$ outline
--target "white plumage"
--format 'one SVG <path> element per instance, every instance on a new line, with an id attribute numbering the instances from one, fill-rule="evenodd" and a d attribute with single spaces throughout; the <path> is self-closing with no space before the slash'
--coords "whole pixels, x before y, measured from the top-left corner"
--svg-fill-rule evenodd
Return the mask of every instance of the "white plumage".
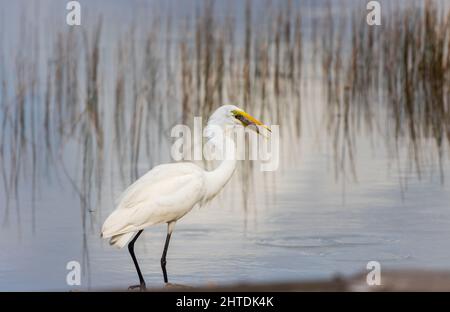
<path id="1" fill-rule="evenodd" d="M 134 253 L 134 243 L 145 228 L 149 226 L 164 223 L 168 223 L 168 231 L 161 263 L 165 281 L 167 284 L 167 275 L 165 267 L 166 261 L 166 254 L 172 232 L 176 222 L 196 206 L 215 197 L 230 179 L 236 167 L 236 152 L 234 140 L 228 131 L 235 126 L 246 126 L 253 125 L 266 127 L 259 121 L 235 106 L 231 105 L 226 105 L 217 109 L 209 119 L 205 132 L 210 143 L 216 147 L 216 153 L 221 154 L 223 161 L 214 171 L 207 171 L 192 163 L 184 162 L 160 165 L 155 167 L 136 181 L 124 191 L 119 199 L 117 207 L 105 221 L 102 228 L 102 237 L 110 239 L 110 244 L 122 248 L 128 243 L 128 247 L 140 280 L 140 285 L 134 286 L 145 290 L 145 283 Z"/>
<path id="2" fill-rule="evenodd" d="M 151 225 L 176 221 L 182 217 L 205 198 L 206 189 L 205 184 L 205 175 L 203 169 L 192 163 L 172 163 L 157 166 L 143 176 L 126 189 L 119 199 L 116 210 L 108 217 L 104 224 L 102 229 L 103 237 L 110 238 L 110 243 L 120 248 L 124 247 L 135 233 Z"/>

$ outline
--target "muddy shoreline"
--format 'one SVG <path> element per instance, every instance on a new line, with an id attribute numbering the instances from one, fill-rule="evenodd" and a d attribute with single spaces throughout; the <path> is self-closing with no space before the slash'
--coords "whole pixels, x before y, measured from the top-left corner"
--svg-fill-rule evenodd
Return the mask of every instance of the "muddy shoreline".
<path id="1" fill-rule="evenodd" d="M 153 292 L 158 291 L 197 292 L 301 292 L 351 292 L 355 291 L 360 292 L 417 292 L 421 291 L 430 292 L 445 292 L 450 291 L 450 272 L 446 271 L 406 270 L 402 271 L 390 271 L 382 272 L 381 279 L 381 285 L 377 285 L 369 286 L 366 281 L 366 273 L 365 272 L 347 277 L 337 275 L 331 279 L 325 280 L 312 280 L 300 281 L 260 283 L 240 283 L 232 285 L 209 285 L 192 287 L 184 285 L 170 284 L 165 287 L 148 287 L 146 291 Z M 100 291 L 126 291 L 118 289 L 111 289 L 109 290 L 97 290 Z"/>

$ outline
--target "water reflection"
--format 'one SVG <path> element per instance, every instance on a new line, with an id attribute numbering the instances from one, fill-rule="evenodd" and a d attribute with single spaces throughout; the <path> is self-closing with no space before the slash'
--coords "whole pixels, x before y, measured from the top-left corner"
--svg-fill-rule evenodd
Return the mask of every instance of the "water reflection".
<path id="1" fill-rule="evenodd" d="M 209 1 L 192 1 L 192 7 L 177 10 L 175 6 L 137 2 L 132 10 L 113 3 L 110 10 L 102 10 L 101 1 L 93 5 L 81 28 L 56 27 L 61 21 L 52 12 L 63 5 L 48 0 L 43 6 L 18 3 L 9 5 L 11 16 L 24 18 L 2 22 L 0 34 L 0 126 L 1 217 L 4 231 L 18 235 L 41 235 L 55 246 L 38 243 L 39 248 L 19 249 L 10 258 L 1 260 L 6 272 L 14 271 L 13 259 L 24 254 L 48 260 L 38 249 L 57 251 L 64 248 L 51 237 L 57 234 L 64 241 L 76 241 L 76 246 L 51 261 L 59 264 L 81 255 L 89 286 L 107 286 L 112 278 L 117 286 L 134 271 L 117 274 L 116 268 L 127 261 L 106 248 L 98 237 L 98 226 L 112 209 L 114 199 L 124 187 L 158 163 L 170 161 L 170 129 L 177 123 L 192 124 L 194 115 L 207 116 L 222 103 L 236 103 L 268 123 L 281 124 L 282 160 L 280 172 L 262 175 L 251 162 L 242 163 L 232 183 L 212 209 L 213 217 L 202 216 L 207 226 L 191 218 L 178 232 L 182 242 L 196 241 L 198 252 L 180 245 L 174 257 L 186 264 L 186 271 L 173 272 L 190 283 L 196 283 L 194 276 L 200 272 L 222 281 L 238 265 L 244 278 L 253 278 L 259 267 L 268 271 L 261 278 L 318 276 L 339 269 L 350 272 L 349 262 L 364 261 L 366 252 L 393 262 L 424 264 L 421 250 L 418 257 L 411 256 L 411 243 L 405 235 L 398 234 L 392 218 L 401 223 L 394 208 L 402 203 L 391 198 L 410 187 L 421 193 L 430 191 L 437 210 L 426 216 L 432 224 L 440 212 L 445 217 L 445 185 L 437 186 L 434 174 L 437 165 L 441 184 L 448 169 L 450 52 L 450 12 L 441 1 L 390 6 L 382 27 L 368 27 L 360 9 L 366 1 L 351 1 L 351 14 L 335 1 L 298 1 L 268 2 L 263 6 L 254 1 L 224 3 Z M 200 264 L 194 258 L 218 245 L 224 248 L 216 252 L 227 261 L 222 274 Z M 144 265 L 150 269 L 157 262 L 157 228 L 139 252 L 143 255 L 152 250 Z M 305 258 L 303 270 L 286 260 L 276 269 L 268 270 L 280 256 Z M 405 230 L 409 235 L 422 217 L 419 207 L 414 207 Z M 385 229 L 390 235 L 380 235 L 371 218 L 386 220 Z M 44 287 L 66 287 L 55 278 Z M 383 213 L 365 209 L 369 200 Z M 326 269 L 321 274 L 314 257 L 328 257 L 318 262 Z M 417 240 L 429 245 L 432 235 Z M 387 166 L 387 177 L 376 179 Z M 203 243 L 195 238 L 208 236 L 210 241 Z M 25 266 L 37 269 L 35 264 L 25 260 Z M 378 204 L 376 195 L 388 198 Z M 436 264 L 445 255 L 435 255 Z M 245 225 L 237 230 L 231 224 Z M 225 244 L 229 239 L 238 245 Z M 335 266 L 333 260 L 345 263 Z M 256 263 L 253 270 L 248 261 Z M 354 234 L 363 230 L 370 233 Z"/>
<path id="2" fill-rule="evenodd" d="M 149 11 L 141 18 L 113 35 L 100 14 L 87 21 L 87 27 L 50 30 L 48 25 L 41 26 L 51 33 L 48 46 L 43 47 L 42 37 L 34 32 L 38 27 L 32 19 L 19 30 L 27 40 L 19 40 L 13 48 L 16 63 L 4 62 L 2 96 L 2 173 L 7 206 L 5 222 L 9 221 L 9 203 L 12 196 L 19 198 L 19 185 L 25 182 L 24 178 L 31 170 L 34 195 L 37 182 L 45 171 L 50 175 L 62 175 L 78 194 L 85 220 L 85 213 L 95 211 L 100 205 L 108 171 L 120 171 L 119 179 L 112 182 L 124 187 L 158 162 L 170 160 L 167 153 L 170 142 L 169 134 L 172 126 L 180 122 L 191 124 L 194 115 L 207 116 L 222 103 L 236 103 L 268 122 L 283 124 L 291 140 L 300 136 L 302 68 L 302 27 L 300 10 L 291 10 L 291 1 L 281 6 L 270 6 L 264 9 L 268 20 L 256 22 L 251 1 L 245 5 L 244 33 L 236 29 L 233 10 L 223 17 L 218 16 L 213 2 L 204 1 L 193 17 L 190 12 L 183 12 L 184 18 L 175 20 L 170 11 L 162 16 Z M 252 163 L 246 162 L 241 171 L 243 199 L 251 189 Z M 75 148 L 76 158 L 67 161 L 66 152 Z M 21 6 L 19 11 L 26 16 L 35 13 Z M 61 165 L 62 172 L 54 172 L 56 161 Z M 36 50 L 32 56 L 24 56 L 23 51 Z"/>
<path id="3" fill-rule="evenodd" d="M 448 143 L 450 139 L 448 125 L 449 112 L 450 56 L 448 52 L 450 29 L 450 12 L 447 5 L 437 1 L 425 1 L 424 5 L 398 6 L 388 15 L 384 17 L 383 27 L 368 27 L 364 16 L 354 14 L 351 20 L 351 32 L 345 33 L 345 24 L 340 24 L 330 12 L 325 27 L 329 36 L 320 48 L 324 55 L 322 62 L 329 106 L 327 110 L 328 127 L 334 139 L 334 149 L 340 171 L 345 172 L 348 166 L 352 175 L 357 176 L 354 169 L 355 135 L 364 132 L 383 136 L 386 143 L 397 155 L 404 146 L 408 149 L 411 165 L 419 178 L 422 176 L 422 167 L 427 158 L 437 158 L 443 183 L 443 163 L 447 157 Z M 338 23 L 341 30 L 334 34 L 333 30 Z M 433 140 L 434 146 L 424 145 L 428 140 Z M 344 46 L 348 53 L 343 52 Z"/>

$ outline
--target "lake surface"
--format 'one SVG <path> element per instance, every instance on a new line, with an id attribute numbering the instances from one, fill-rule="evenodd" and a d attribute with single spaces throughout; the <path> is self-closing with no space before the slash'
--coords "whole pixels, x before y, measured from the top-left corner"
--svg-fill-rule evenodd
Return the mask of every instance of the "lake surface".
<path id="1" fill-rule="evenodd" d="M 349 161 L 347 152 L 338 153 L 346 159 L 337 158 L 336 151 L 344 151 L 348 145 L 340 145 L 334 150 L 333 134 L 326 130 L 327 102 L 323 82 L 314 74 L 315 64 L 305 65 L 305 87 L 301 96 L 302 101 L 301 136 L 295 139 L 290 124 L 281 129 L 282 140 L 279 169 L 275 172 L 257 173 L 252 181 L 242 182 L 238 171 L 219 197 L 207 207 L 194 210 L 177 223 L 168 252 L 167 267 L 170 282 L 189 285 L 222 284 L 330 278 L 336 274 L 351 274 L 365 271 L 368 261 L 379 261 L 382 270 L 415 268 L 450 270 L 450 197 L 448 151 L 443 147 L 441 159 L 434 151 L 434 141 L 430 138 L 420 138 L 420 148 L 425 152 L 419 166 L 414 164 L 410 140 L 398 138 L 394 154 L 387 138 L 394 136 L 385 125 L 395 123 L 395 118 L 376 123 L 379 131 L 368 133 L 363 131 L 352 134 L 353 159 Z M 2 223 L 0 230 L 0 291 L 23 290 L 124 289 L 138 281 L 134 266 L 126 248 L 119 251 L 100 238 L 100 227 L 114 207 L 114 201 L 129 181 L 123 179 L 120 168 L 136 167 L 140 175 L 157 163 L 169 161 L 170 139 L 170 122 L 166 122 L 159 138 L 142 136 L 142 145 L 151 146 L 152 158 L 141 157 L 134 163 L 119 157 L 118 167 L 115 146 L 106 144 L 103 161 L 105 169 L 101 179 L 80 178 L 87 162 L 80 161 L 86 154 L 83 143 L 78 137 L 63 144 L 39 171 L 37 177 L 33 179 L 31 162 L 27 160 L 20 179 L 17 196 L 0 189 Z M 147 229 L 136 244 L 135 251 L 148 286 L 163 286 L 160 260 L 166 233 L 166 225 L 160 225 Z M 112 46 L 110 37 L 117 24 L 111 22 L 121 4 L 115 3 L 105 14 L 105 42 L 100 51 Z M 68 261 L 78 261 L 82 266 L 81 286 L 68 286 L 66 281 Z M 102 92 L 106 104 L 114 97 L 114 87 L 106 82 Z M 80 195 L 87 180 L 90 188 L 95 189 L 98 180 L 102 190 L 85 197 Z M 112 125 L 105 124 L 105 142 L 112 135 Z M 155 130 L 161 125 L 158 120 L 146 120 Z M 45 142 L 39 140 L 38 150 L 45 150 Z M 308 2 L 312 11 L 321 9 Z M 248 198 L 247 205 L 243 205 L 242 196 Z M 112 107 L 105 104 L 103 109 L 112 111 Z M 13 77 L 7 68 L 5 77 Z M 0 117 L 5 116 L 5 110 L 0 110 Z M 247 182 L 251 190 L 243 189 Z M 40 131 L 36 137 L 44 137 Z M 52 139 L 57 147 L 58 139 Z M 269 114 L 268 122 L 274 121 Z"/>
<path id="2" fill-rule="evenodd" d="M 382 269 L 400 268 L 449 269 L 450 245 L 448 238 L 450 234 L 450 192 L 448 183 L 442 183 L 437 162 L 423 166 L 421 179 L 412 171 L 395 164 L 407 164 L 408 160 L 389 156 L 382 144 L 376 145 L 371 138 L 358 137 L 356 163 L 357 181 L 347 178 L 334 179 L 334 154 L 326 148 L 329 144 L 325 135 L 306 135 L 300 139 L 297 162 L 282 160 L 278 172 L 266 173 L 265 183 L 255 183 L 247 213 L 243 212 L 237 174 L 230 182 L 223 194 L 208 207 L 194 210 L 178 223 L 172 239 L 168 257 L 169 281 L 189 285 L 218 284 L 248 281 L 302 280 L 331 277 L 337 274 L 350 274 L 364 271 L 367 263 L 373 260 L 380 262 Z M 82 289 L 125 288 L 138 280 L 127 250 L 116 250 L 98 236 L 102 222 L 113 207 L 112 200 L 103 200 L 100 214 L 92 214 L 84 237 L 79 199 L 69 184 L 43 180 L 40 193 L 34 203 L 36 207 L 36 229 L 32 231 L 30 196 L 21 197 L 21 226 L 13 221 L 3 226 L 0 241 L 5 251 L 0 256 L 0 286 L 2 290 L 73 289 L 66 284 L 66 263 L 73 260 L 83 264 Z M 166 232 L 165 224 L 146 230 L 135 246 L 148 285 L 155 286 L 163 285 L 159 263 Z M 104 198 L 116 198 L 121 190 L 117 186 L 115 194 L 103 194 Z M 450 166 L 443 167 L 443 174 L 448 177 Z"/>
<path id="3" fill-rule="evenodd" d="M 358 157 L 358 183 L 338 184 L 329 176 L 330 154 L 316 150 L 306 138 L 301 141 L 305 147 L 297 165 L 278 173 L 276 181 L 254 190 L 262 198 L 270 191 L 271 200 L 248 208 L 253 212 L 246 217 L 233 198 L 239 198 L 240 191 L 233 189 L 231 181 L 221 200 L 206 208 L 194 210 L 177 224 L 169 250 L 168 263 L 169 281 L 190 285 L 234 283 L 241 281 L 266 281 L 328 278 L 336 274 L 349 274 L 363 271 L 368 261 L 379 261 L 383 269 L 404 268 L 449 269 L 450 245 L 448 238 L 450 234 L 449 187 L 441 184 L 438 177 L 424 178 L 421 182 L 414 178 L 407 182 L 406 190 L 398 182 L 407 176 L 386 171 L 386 165 L 390 160 L 380 152 L 361 152 Z M 82 288 L 102 289 L 107 288 L 125 288 L 136 281 L 137 277 L 127 250 L 116 250 L 100 239 L 99 230 L 102 219 L 96 220 L 87 233 L 88 259 L 82 241 L 82 228 L 76 198 L 71 190 L 55 183 L 44 188 L 36 203 L 38 209 L 35 233 L 30 229 L 30 213 L 23 212 L 21 230 L 14 226 L 3 227 L 0 241 L 5 251 L 1 255 L 1 290 L 71 289 L 65 282 L 67 262 L 73 260 L 88 264 L 89 268 L 83 268 Z M 163 225 L 146 230 L 135 246 L 148 286 L 162 286 L 162 276 L 159 265 L 166 229 Z M 114 207 L 106 205 L 103 209 L 105 215 Z"/>

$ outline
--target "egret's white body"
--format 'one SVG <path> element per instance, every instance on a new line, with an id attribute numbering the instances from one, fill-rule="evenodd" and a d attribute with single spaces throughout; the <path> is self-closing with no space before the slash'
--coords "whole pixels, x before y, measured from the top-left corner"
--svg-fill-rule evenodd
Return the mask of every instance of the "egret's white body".
<path id="1" fill-rule="evenodd" d="M 102 237 L 111 239 L 109 244 L 122 248 L 135 236 L 139 235 L 142 230 L 152 225 L 168 223 L 168 236 L 164 253 L 164 265 L 163 269 L 166 281 L 165 264 L 165 254 L 170 236 L 176 222 L 196 206 L 200 205 L 216 196 L 231 178 L 236 166 L 235 147 L 233 140 L 225 130 L 225 126 L 242 125 L 263 125 L 260 122 L 233 105 L 225 105 L 216 110 L 207 122 L 206 134 L 214 125 L 223 131 L 220 136 L 212 135 L 208 138 L 219 148 L 227 146 L 226 155 L 222 155 L 224 159 L 215 170 L 207 171 L 192 163 L 183 162 L 177 163 L 158 165 L 141 177 L 125 190 L 119 199 L 117 207 L 105 221 L 102 228 Z M 141 280 L 141 275 L 136 261 L 134 262 Z M 231 144 L 219 144 L 219 139 Z M 130 250 L 134 261 L 134 252 Z"/>
<path id="2" fill-rule="evenodd" d="M 176 221 L 190 211 L 193 207 L 204 199 L 206 191 L 205 174 L 201 168 L 191 163 L 175 163 L 160 165 L 154 168 L 139 179 L 126 189 L 119 200 L 117 208 L 104 223 L 102 231 L 104 237 L 111 237 L 110 243 L 121 248 L 131 239 L 136 232 L 151 225 Z"/>

